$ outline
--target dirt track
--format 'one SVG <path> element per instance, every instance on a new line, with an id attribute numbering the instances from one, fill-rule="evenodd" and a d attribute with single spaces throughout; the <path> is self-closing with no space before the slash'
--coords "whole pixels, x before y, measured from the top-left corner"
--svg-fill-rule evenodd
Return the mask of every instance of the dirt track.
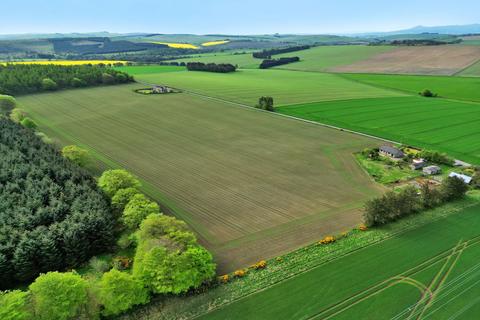
<path id="1" fill-rule="evenodd" d="M 334 68 L 329 71 L 335 72 L 358 73 L 376 73 L 399 74 L 415 74 L 438 75 L 452 75 L 460 71 L 474 63 L 480 59 L 480 46 L 445 46 L 402 47 L 398 47 L 397 49 L 376 55 L 370 58 L 350 65 Z"/>

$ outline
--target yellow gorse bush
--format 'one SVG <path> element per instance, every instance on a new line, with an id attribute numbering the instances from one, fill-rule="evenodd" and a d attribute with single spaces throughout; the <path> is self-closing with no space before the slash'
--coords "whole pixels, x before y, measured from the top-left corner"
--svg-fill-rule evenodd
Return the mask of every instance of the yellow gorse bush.
<path id="1" fill-rule="evenodd" d="M 326 236 L 326 237 L 322 239 L 319 243 L 322 244 L 329 244 L 335 242 L 335 240 L 336 240 L 334 236 Z"/>

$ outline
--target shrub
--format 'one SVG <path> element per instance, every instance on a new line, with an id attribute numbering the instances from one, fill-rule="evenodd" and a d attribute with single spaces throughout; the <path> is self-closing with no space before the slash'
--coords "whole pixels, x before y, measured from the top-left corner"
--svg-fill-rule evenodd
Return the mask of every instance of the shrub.
<path id="1" fill-rule="evenodd" d="M 436 151 L 427 150 L 423 150 L 423 151 L 419 153 L 418 157 L 423 158 L 427 161 L 439 164 L 443 164 L 451 166 L 454 164 L 454 159 L 443 153 L 440 153 Z"/>
<path id="2" fill-rule="evenodd" d="M 144 286 L 142 282 L 127 273 L 112 269 L 112 270 L 104 274 L 100 282 L 99 298 L 101 303 L 104 307 L 102 314 L 105 316 L 117 315 L 128 310 L 135 305 L 144 304 L 149 301 L 149 296 L 148 291 Z"/>
<path id="3" fill-rule="evenodd" d="M 108 196 L 113 197 L 120 189 L 133 188 L 138 189 L 141 185 L 140 181 L 135 177 L 131 174 L 125 170 L 121 169 L 114 170 L 105 171 L 99 179 L 98 185 Z"/>
<path id="4" fill-rule="evenodd" d="M 15 99 L 11 96 L 7 95 L 1 95 L 0 93 L 0 114 L 8 115 L 11 111 L 17 107 L 17 103 Z"/>
<path id="5" fill-rule="evenodd" d="M 324 237 L 322 240 L 321 239 L 319 243 L 322 244 L 329 244 L 335 242 L 336 240 L 334 236 L 328 236 Z"/>
<path id="6" fill-rule="evenodd" d="M 112 262 L 113 268 L 119 270 L 125 270 L 130 268 L 132 264 L 132 260 L 130 258 L 126 257 L 115 257 Z"/>
<path id="7" fill-rule="evenodd" d="M 40 138 L 43 143 L 48 144 L 53 144 L 53 140 L 44 133 L 42 132 L 35 132 L 35 135 Z"/>
<path id="8" fill-rule="evenodd" d="M 19 108 L 14 108 L 10 113 L 10 118 L 13 122 L 18 123 L 20 123 L 26 116 L 26 115 L 25 111 Z"/>
<path id="9" fill-rule="evenodd" d="M 435 93 L 434 93 L 428 89 L 426 89 L 419 93 L 419 94 L 424 97 L 436 97 L 439 96 Z"/>
<path id="10" fill-rule="evenodd" d="M 160 214 L 160 209 L 157 203 L 152 201 L 148 199 L 142 194 L 135 194 L 131 199 L 125 207 L 122 218 L 125 225 L 130 228 L 134 229 L 137 228 L 146 217 L 152 214 Z"/>
<path id="11" fill-rule="evenodd" d="M 40 275 L 29 287 L 32 294 L 35 315 L 36 319 L 55 320 L 64 320 L 78 317 L 86 306 L 88 301 L 87 290 L 87 282 L 83 279 L 78 274 L 70 272 L 65 273 L 53 272 Z"/>
<path id="12" fill-rule="evenodd" d="M 73 78 L 72 78 L 71 82 L 71 86 L 75 88 L 83 87 L 87 85 L 85 81 L 76 77 L 75 77 Z"/>
<path id="13" fill-rule="evenodd" d="M 266 268 L 267 264 L 268 263 L 264 260 L 262 260 L 253 265 L 253 268 L 256 270 L 258 270 Z"/>
<path id="14" fill-rule="evenodd" d="M 89 262 L 89 265 L 93 272 L 97 274 L 102 274 L 110 269 L 110 263 L 103 259 L 99 259 L 98 257 L 92 257 Z"/>
<path id="15" fill-rule="evenodd" d="M 62 150 L 62 155 L 66 158 L 80 166 L 85 166 L 89 163 L 90 159 L 90 157 L 89 152 L 85 149 L 82 148 L 75 145 L 68 145 L 70 146 L 65 146 Z"/>
<path id="16" fill-rule="evenodd" d="M 228 283 L 230 279 L 230 278 L 228 274 L 224 275 L 223 275 L 218 278 L 220 282 L 224 283 Z"/>
<path id="17" fill-rule="evenodd" d="M 108 73 L 103 73 L 102 76 L 102 83 L 108 85 L 114 84 L 115 82 L 115 77 Z"/>
<path id="18" fill-rule="evenodd" d="M 133 187 L 122 189 L 121 189 L 117 191 L 111 200 L 112 207 L 116 210 L 121 212 L 123 211 L 125 207 L 135 195 L 139 194 L 138 189 Z"/>
<path id="19" fill-rule="evenodd" d="M 33 315 L 31 310 L 30 301 L 30 293 L 18 290 L 12 290 L 14 291 L 0 292 L 0 319 L 5 320 L 24 320 L 33 319 Z"/>
<path id="20" fill-rule="evenodd" d="M 44 78 L 41 82 L 41 86 L 44 91 L 54 91 L 58 89 L 58 86 L 56 82 L 49 78 Z"/>
<path id="21" fill-rule="evenodd" d="M 241 278 L 245 276 L 247 272 L 245 270 L 242 269 L 234 271 L 234 276 L 238 278 Z"/>
<path id="22" fill-rule="evenodd" d="M 38 126 L 35 121 L 34 121 L 28 117 L 25 117 L 21 122 L 20 121 L 21 125 L 25 127 L 30 129 L 35 130 Z"/>
<path id="23" fill-rule="evenodd" d="M 274 106 L 274 102 L 272 97 L 263 96 L 259 98 L 259 103 L 255 106 L 256 108 L 268 111 L 275 111 Z"/>

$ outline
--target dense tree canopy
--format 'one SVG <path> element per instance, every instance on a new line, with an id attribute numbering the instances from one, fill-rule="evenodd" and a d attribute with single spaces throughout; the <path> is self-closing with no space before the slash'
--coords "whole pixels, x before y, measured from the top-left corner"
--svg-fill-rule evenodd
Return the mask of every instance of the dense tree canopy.
<path id="1" fill-rule="evenodd" d="M 263 50 L 259 52 L 255 52 L 252 54 L 254 58 L 265 59 L 270 59 L 272 55 L 274 55 L 292 52 L 304 50 L 311 48 L 312 47 L 307 45 L 303 45 L 301 46 L 295 46 L 283 48 L 278 48 L 266 50 Z"/>
<path id="2" fill-rule="evenodd" d="M 190 62 L 186 64 L 188 71 L 203 71 L 221 73 L 226 73 L 235 72 L 237 68 L 237 67 L 231 64 L 221 64 L 209 63 L 207 64 L 199 62 Z"/>
<path id="3" fill-rule="evenodd" d="M 70 161 L 62 157 L 60 153 L 50 145 L 46 145 L 33 131 L 26 129 L 5 118 L 0 120 L 0 287 L 4 289 L 10 287 L 17 281 L 27 281 L 36 277 L 39 273 L 76 266 L 93 256 L 109 248 L 114 242 L 114 221 L 109 204 L 103 193 L 97 189 L 95 181 L 88 173 Z"/>
<path id="4" fill-rule="evenodd" d="M 90 160 L 90 156 L 87 150 L 84 149 L 75 145 L 68 145 L 70 146 L 65 146 L 62 150 L 62 155 L 66 158 L 76 163 L 80 166 L 84 166 L 87 165 Z"/>
<path id="5" fill-rule="evenodd" d="M 30 305 L 30 293 L 18 290 L 14 290 L 12 291 L 0 292 L 0 319 L 5 320 L 27 320 L 32 319 L 33 314 Z"/>
<path id="6" fill-rule="evenodd" d="M 298 57 L 285 57 L 283 58 L 275 59 L 271 59 L 263 60 L 259 67 L 261 69 L 266 69 L 282 65 L 300 61 L 300 58 Z"/>
<path id="7" fill-rule="evenodd" d="M 94 66 L 90 65 L 64 66 L 57 65 L 9 64 L 5 66 L 0 65 L 0 94 L 16 95 L 21 94 L 55 90 L 59 89 L 80 87 L 85 86 L 94 86 L 104 84 L 124 83 L 133 81 L 133 77 L 126 74 L 101 65 Z"/>
<path id="8" fill-rule="evenodd" d="M 99 179 L 98 184 L 99 186 L 108 196 L 113 197 L 119 190 L 127 188 L 139 188 L 141 184 L 139 180 L 131 174 L 125 170 L 121 169 L 115 169 L 111 170 L 105 171 Z"/>

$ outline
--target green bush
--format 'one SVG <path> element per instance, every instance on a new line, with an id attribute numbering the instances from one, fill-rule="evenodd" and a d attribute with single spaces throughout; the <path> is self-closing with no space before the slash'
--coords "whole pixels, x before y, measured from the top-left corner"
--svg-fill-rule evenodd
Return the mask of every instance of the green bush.
<path id="1" fill-rule="evenodd" d="M 26 112 L 23 110 L 19 108 L 14 108 L 10 113 L 10 118 L 12 121 L 16 123 L 20 123 L 26 116 Z"/>
<path id="2" fill-rule="evenodd" d="M 126 272 L 123 272 L 113 269 L 103 275 L 100 284 L 99 296 L 100 302 L 104 307 L 102 314 L 105 316 L 117 315 L 128 310 L 135 305 L 144 304 L 149 301 L 149 294 L 142 282 Z"/>
<path id="3" fill-rule="evenodd" d="M 28 117 L 25 117 L 21 122 L 20 121 L 21 125 L 25 127 L 30 129 L 35 130 L 38 126 L 35 121 L 34 121 Z"/>
<path id="4" fill-rule="evenodd" d="M 0 114 L 8 115 L 17 105 L 15 98 L 11 97 L 13 96 L 5 95 L 1 95 L 0 93 Z"/>
<path id="5" fill-rule="evenodd" d="M 14 291 L 0 292 L 0 319 L 5 320 L 24 320 L 33 319 L 33 315 L 31 310 L 30 299 L 30 293 L 18 290 L 12 290 Z"/>
<path id="6" fill-rule="evenodd" d="M 123 211 L 125 207 L 135 195 L 139 194 L 139 192 L 137 188 L 130 187 L 130 188 L 121 189 L 117 191 L 111 200 L 111 203 L 114 209 L 121 212 Z"/>
<path id="7" fill-rule="evenodd" d="M 72 78 L 71 82 L 71 86 L 75 88 L 83 87 L 87 85 L 87 83 L 83 80 L 75 77 L 73 78 Z"/>
<path id="8" fill-rule="evenodd" d="M 46 78 L 41 81 L 41 86 L 44 91 L 54 91 L 58 89 L 58 86 L 56 82 L 49 78 Z"/>
<path id="9" fill-rule="evenodd" d="M 87 287 L 88 287 L 86 280 L 82 279 L 80 275 L 70 272 L 65 273 L 53 272 L 40 275 L 29 287 L 32 294 L 35 315 L 35 319 L 56 320 L 65 320 L 80 316 L 85 309 L 88 303 Z"/>
<path id="10" fill-rule="evenodd" d="M 80 166 L 85 166 L 89 163 L 90 159 L 90 157 L 89 152 L 85 149 L 82 148 L 75 145 L 68 145 L 70 146 L 65 146 L 62 150 L 62 155 L 66 158 Z"/>
<path id="11" fill-rule="evenodd" d="M 125 170 L 121 169 L 114 170 L 105 171 L 99 179 L 98 185 L 108 196 L 113 197 L 120 189 L 133 188 L 138 189 L 141 185 L 140 181 L 135 177 L 131 174 Z"/>
<path id="12" fill-rule="evenodd" d="M 447 177 L 442 183 L 440 190 L 441 196 L 444 202 L 457 200 L 463 198 L 468 190 L 468 185 L 461 179 L 457 177 Z"/>
<path id="13" fill-rule="evenodd" d="M 160 214 L 160 209 L 157 203 L 152 201 L 148 199 L 142 194 L 135 194 L 131 199 L 125 207 L 122 218 L 125 225 L 130 228 L 134 229 L 137 228 L 146 217 L 152 214 Z"/>

